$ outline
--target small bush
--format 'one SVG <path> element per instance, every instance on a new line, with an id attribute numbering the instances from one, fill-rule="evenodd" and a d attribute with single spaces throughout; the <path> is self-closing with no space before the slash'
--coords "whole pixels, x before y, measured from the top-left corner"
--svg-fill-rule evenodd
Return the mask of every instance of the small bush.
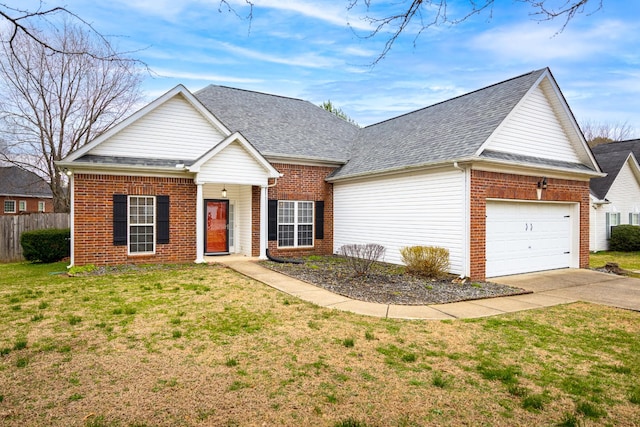
<path id="1" fill-rule="evenodd" d="M 612 228 L 610 241 L 609 243 L 611 251 L 632 252 L 635 251 L 640 251 L 640 227 L 632 225 L 619 225 Z"/>
<path id="2" fill-rule="evenodd" d="M 34 262 L 39 261 L 45 263 L 49 263 L 59 261 L 70 255 L 70 229 L 48 229 L 28 231 L 21 234 L 20 241 L 25 259 Z"/>
<path id="3" fill-rule="evenodd" d="M 413 246 L 411 247 L 405 247 L 400 250 L 403 262 L 406 266 L 406 272 L 432 278 L 437 278 L 446 275 L 449 269 L 449 250 L 441 247 L 425 246 Z"/>
<path id="4" fill-rule="evenodd" d="M 376 244 L 350 244 L 348 245 L 344 245 L 340 248 L 339 253 L 346 257 L 347 263 L 356 275 L 363 276 L 367 274 L 373 264 L 374 264 L 384 255 L 385 249 L 383 246 Z"/>

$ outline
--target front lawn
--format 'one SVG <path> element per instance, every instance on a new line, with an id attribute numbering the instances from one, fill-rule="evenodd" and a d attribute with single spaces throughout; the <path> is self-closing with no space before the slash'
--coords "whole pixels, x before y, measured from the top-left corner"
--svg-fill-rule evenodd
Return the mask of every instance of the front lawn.
<path id="1" fill-rule="evenodd" d="M 66 277 L 64 264 L 38 265 L 0 263 L 0 424 L 10 426 L 180 426 L 311 425 L 315 426 L 546 425 L 640 425 L 640 313 L 593 305 L 575 304 L 475 320 L 457 321 L 408 321 L 377 319 L 313 306 L 219 266 L 181 266 L 80 277 Z"/>
<path id="2" fill-rule="evenodd" d="M 623 269 L 631 271 L 640 271 L 640 252 L 625 252 L 603 251 L 602 252 L 592 253 L 591 252 L 589 262 L 590 268 L 599 268 L 610 262 L 616 263 Z"/>

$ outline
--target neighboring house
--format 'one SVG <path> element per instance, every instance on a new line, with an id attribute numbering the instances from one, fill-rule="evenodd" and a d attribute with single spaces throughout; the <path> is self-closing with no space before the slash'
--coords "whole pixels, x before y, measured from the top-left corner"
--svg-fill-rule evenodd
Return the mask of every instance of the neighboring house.
<path id="1" fill-rule="evenodd" d="M 51 190 L 47 182 L 34 173 L 15 166 L 9 167 L 0 167 L 0 203 L 2 207 L 1 215 L 15 215 L 42 212 L 53 212 L 53 198 Z"/>
<path id="2" fill-rule="evenodd" d="M 95 140 L 66 157 L 58 166 L 72 171 L 72 261 L 73 265 L 142 262 L 204 261 L 204 255 L 235 253 L 264 258 L 267 247 L 273 255 L 332 254 L 345 244 L 377 243 L 386 247 L 385 261 L 401 264 L 400 247 L 415 245 L 432 245 L 448 248 L 452 273 L 478 278 L 565 267 L 588 267 L 589 248 L 589 179 L 603 175 L 549 69 L 542 69 L 361 129 L 306 101 L 212 85 L 193 94 L 179 85 Z"/>
<path id="3" fill-rule="evenodd" d="M 622 224 L 640 225 L 640 168 L 638 162 L 640 158 L 640 139 L 597 145 L 592 150 L 598 163 L 607 176 L 591 180 L 591 202 L 592 208 L 590 212 L 590 250 L 595 252 L 609 249 L 609 242 L 611 227 Z"/>

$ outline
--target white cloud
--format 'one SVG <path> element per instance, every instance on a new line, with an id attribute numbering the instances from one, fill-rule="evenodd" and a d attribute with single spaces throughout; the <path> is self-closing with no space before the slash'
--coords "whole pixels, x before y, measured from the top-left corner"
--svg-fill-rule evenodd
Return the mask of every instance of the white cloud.
<path id="1" fill-rule="evenodd" d="M 580 29 L 574 26 L 567 27 L 563 32 L 556 34 L 557 28 L 552 25 L 533 22 L 528 22 L 496 28 L 479 34 L 471 42 L 471 47 L 478 50 L 489 52 L 498 60 L 512 60 L 518 57 L 527 62 L 546 63 L 558 59 L 583 59 L 599 54 L 606 54 L 616 49 L 616 44 L 627 36 L 623 35 L 631 29 L 629 25 L 623 22 L 610 20 L 603 20 L 593 27 Z"/>
<path id="2" fill-rule="evenodd" d="M 236 77 L 204 72 L 191 72 L 168 69 L 154 69 L 160 78 L 167 78 L 189 80 L 220 82 L 240 84 L 255 83 L 261 83 L 262 79 L 246 78 Z"/>
<path id="3" fill-rule="evenodd" d="M 323 57 L 313 53 L 307 53 L 299 55 L 280 56 L 240 47 L 229 43 L 222 42 L 218 42 L 217 45 L 229 52 L 243 57 L 267 62 L 293 66 L 297 66 L 311 68 L 330 68 L 342 65 L 342 61 L 336 59 Z"/>
<path id="4" fill-rule="evenodd" d="M 335 1 L 331 2 L 313 2 L 298 0 L 253 0 L 252 2 L 256 8 L 260 7 L 279 10 L 296 13 L 311 18 L 323 21 L 338 26 L 350 26 L 355 29 L 362 30 L 372 30 L 371 25 L 359 17 L 355 19 L 349 19 L 349 12 L 346 7 L 348 2 Z M 233 0 L 229 2 L 239 6 L 246 6 L 245 0 Z"/>

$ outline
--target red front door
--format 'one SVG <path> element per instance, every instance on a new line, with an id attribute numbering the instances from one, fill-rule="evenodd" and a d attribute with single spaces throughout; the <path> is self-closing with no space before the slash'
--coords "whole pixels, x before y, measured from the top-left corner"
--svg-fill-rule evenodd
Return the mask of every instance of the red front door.
<path id="1" fill-rule="evenodd" d="M 228 208 L 229 204 L 228 200 L 206 200 L 206 213 L 205 224 L 206 230 L 205 235 L 206 239 L 205 244 L 205 253 L 223 253 L 228 252 Z"/>

